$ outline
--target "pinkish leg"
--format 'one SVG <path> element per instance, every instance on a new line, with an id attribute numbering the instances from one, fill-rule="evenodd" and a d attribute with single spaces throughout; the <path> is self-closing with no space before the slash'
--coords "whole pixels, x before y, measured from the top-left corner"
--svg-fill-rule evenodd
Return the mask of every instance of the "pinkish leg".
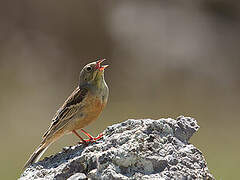
<path id="1" fill-rule="evenodd" d="M 86 145 L 87 145 L 87 141 L 82 138 L 75 130 L 71 131 L 79 138 L 80 138 L 81 142 L 78 143 L 82 143 Z"/>
<path id="2" fill-rule="evenodd" d="M 85 131 L 86 130 L 81 129 L 81 131 L 89 137 L 89 140 L 84 140 L 88 142 L 91 141 L 95 141 L 102 138 L 103 134 L 102 133 L 97 136 L 96 138 L 91 136 L 90 134 Z"/>

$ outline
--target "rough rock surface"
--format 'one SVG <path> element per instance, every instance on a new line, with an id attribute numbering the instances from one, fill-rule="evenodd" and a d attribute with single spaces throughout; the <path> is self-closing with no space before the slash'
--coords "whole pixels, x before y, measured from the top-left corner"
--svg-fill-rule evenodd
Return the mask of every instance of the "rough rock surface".
<path id="1" fill-rule="evenodd" d="M 117 179 L 170 179 L 184 180 L 197 179 L 214 179 L 210 173 L 201 151 L 188 142 L 193 133 L 197 131 L 199 127 L 193 118 L 180 116 L 176 120 L 172 119 L 161 119 L 157 120 L 145 119 L 136 120 L 130 119 L 124 122 L 110 126 L 104 132 L 104 137 L 97 142 L 87 146 L 83 145 L 79 145 L 71 147 L 64 148 L 62 152 L 45 159 L 33 165 L 26 169 L 19 180 L 42 179 L 72 180 L 89 179 L 102 179 L 106 180 Z"/>

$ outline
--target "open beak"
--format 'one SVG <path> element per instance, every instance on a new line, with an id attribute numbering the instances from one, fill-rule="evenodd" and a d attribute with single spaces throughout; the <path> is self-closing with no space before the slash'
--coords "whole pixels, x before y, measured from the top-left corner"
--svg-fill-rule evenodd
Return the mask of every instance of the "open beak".
<path id="1" fill-rule="evenodd" d="M 100 64 L 106 60 L 107 59 L 102 59 L 100 60 L 99 60 L 95 63 L 97 64 L 96 69 L 100 69 L 98 70 L 102 71 L 107 67 L 110 65 L 102 65 Z"/>

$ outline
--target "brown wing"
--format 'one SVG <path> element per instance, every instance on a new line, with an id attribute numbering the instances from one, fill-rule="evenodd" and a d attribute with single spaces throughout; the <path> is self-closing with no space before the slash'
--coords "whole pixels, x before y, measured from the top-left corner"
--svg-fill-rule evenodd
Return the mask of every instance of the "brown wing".
<path id="1" fill-rule="evenodd" d="M 66 125 L 69 121 L 83 106 L 81 102 L 83 101 L 86 96 L 88 92 L 88 90 L 86 89 L 79 89 L 79 87 L 77 87 L 64 103 L 62 107 L 58 110 L 54 117 L 52 122 L 49 128 L 45 134 L 43 135 L 43 139 L 44 138 L 53 134 Z"/>

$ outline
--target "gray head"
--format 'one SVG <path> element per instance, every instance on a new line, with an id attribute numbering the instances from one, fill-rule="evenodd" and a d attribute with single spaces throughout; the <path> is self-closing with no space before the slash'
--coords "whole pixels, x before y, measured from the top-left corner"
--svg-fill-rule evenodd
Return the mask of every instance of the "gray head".
<path id="1" fill-rule="evenodd" d="M 95 62 L 90 63 L 85 66 L 84 67 L 81 71 L 80 74 L 80 80 L 79 85 L 80 87 L 85 85 L 92 84 L 99 84 L 100 82 L 104 80 L 104 69 L 109 66 L 107 65 L 101 65 L 102 62 L 106 60 L 104 59 L 102 59 Z"/>

